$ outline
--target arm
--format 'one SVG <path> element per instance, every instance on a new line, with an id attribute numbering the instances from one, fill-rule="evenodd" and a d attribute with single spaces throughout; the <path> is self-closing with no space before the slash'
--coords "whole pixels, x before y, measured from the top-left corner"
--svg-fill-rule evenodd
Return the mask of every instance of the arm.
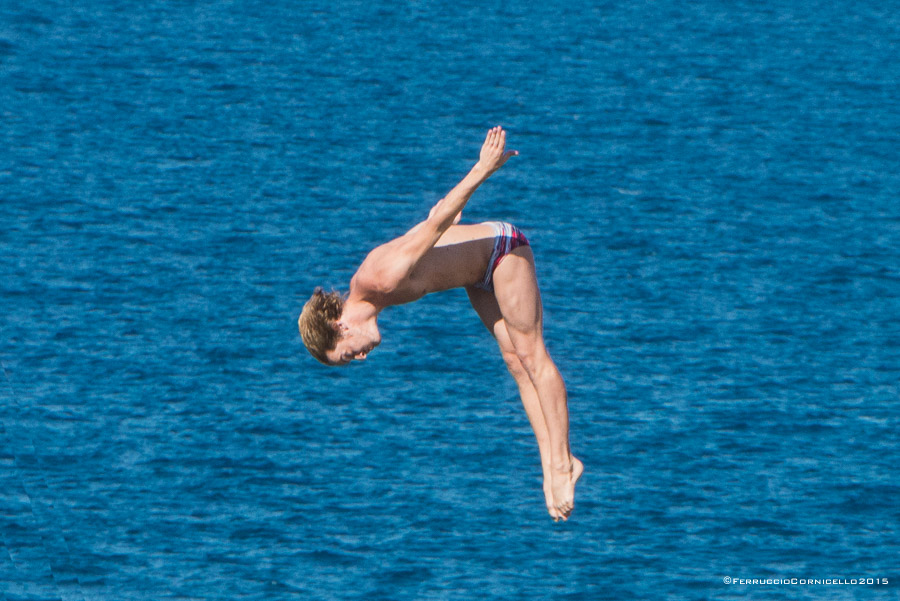
<path id="1" fill-rule="evenodd" d="M 365 279 L 380 289 L 393 289 L 399 282 L 408 277 L 420 259 L 433 247 L 448 228 L 455 222 L 474 191 L 506 162 L 510 156 L 518 155 L 518 151 L 505 151 L 506 132 L 500 126 L 489 130 L 481 150 L 479 160 L 466 176 L 442 199 L 432 209 L 427 219 L 413 228 L 403 236 L 372 251 L 359 270 L 369 276 Z"/>
<path id="2" fill-rule="evenodd" d="M 499 126 L 489 130 L 481 150 L 479 160 L 466 177 L 434 206 L 424 224 L 434 226 L 438 234 L 434 242 L 425 249 L 427 251 L 457 219 L 462 210 L 477 187 L 486 180 L 495 172 L 512 156 L 517 155 L 517 151 L 505 151 L 506 132 Z"/>
<path id="3" fill-rule="evenodd" d="M 458 224 L 461 220 L 462 212 L 460 211 L 456 216 L 453 221 L 452 225 Z M 437 209 L 437 204 L 430 210 L 428 217 L 429 219 L 433 216 Z M 414 226 L 417 228 L 421 226 L 421 223 Z"/>

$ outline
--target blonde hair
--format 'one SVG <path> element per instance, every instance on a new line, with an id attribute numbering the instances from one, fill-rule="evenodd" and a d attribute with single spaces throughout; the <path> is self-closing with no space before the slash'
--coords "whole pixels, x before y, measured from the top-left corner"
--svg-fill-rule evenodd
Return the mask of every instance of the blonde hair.
<path id="1" fill-rule="evenodd" d="M 337 291 L 325 292 L 321 287 L 317 287 L 309 300 L 305 303 L 298 320 L 299 331 L 304 345 L 315 358 L 324 364 L 331 365 L 326 356 L 326 352 L 335 348 L 340 337 L 340 332 L 336 325 L 342 313 L 344 302 L 344 298 Z"/>

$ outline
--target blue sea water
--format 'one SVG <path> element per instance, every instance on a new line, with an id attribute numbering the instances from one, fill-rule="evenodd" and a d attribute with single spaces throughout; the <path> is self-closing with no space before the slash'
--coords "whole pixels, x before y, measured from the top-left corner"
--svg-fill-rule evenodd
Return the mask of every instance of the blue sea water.
<path id="1" fill-rule="evenodd" d="M 261 599 L 345 600 L 594 599 L 895 599 L 900 575 L 900 266 L 899 144 L 900 6 L 895 2 L 510 2 L 254 2 L 49 0 L 40 4 L 0 1 L 0 489 L 0 591 L 4 600 Z M 385 342 L 364 364 L 338 370 L 321 367 L 304 351 L 296 329 L 297 312 L 315 285 L 342 288 L 369 249 L 414 225 L 474 162 L 486 128 L 503 124 L 518 155 L 474 195 L 464 220 L 504 219 L 520 225 L 532 241 L 545 308 L 545 337 L 568 385 L 573 450 L 586 464 L 571 521 L 555 525 L 544 512 L 538 453 L 512 381 L 461 290 L 385 311 L 380 321 Z M 741 579 L 798 579 L 798 584 L 744 584 Z M 889 584 L 845 584 L 858 578 L 889 579 Z M 840 579 L 840 584 L 799 584 L 800 579 Z"/>

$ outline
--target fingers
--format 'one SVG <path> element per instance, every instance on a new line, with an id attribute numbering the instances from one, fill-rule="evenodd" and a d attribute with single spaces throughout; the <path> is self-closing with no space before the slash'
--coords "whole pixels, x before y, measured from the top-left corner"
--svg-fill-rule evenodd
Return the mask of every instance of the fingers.
<path id="1" fill-rule="evenodd" d="M 489 146 L 502 148 L 505 143 L 505 132 L 501 126 L 496 126 L 488 130 L 485 142 L 485 145 Z"/>
<path id="2" fill-rule="evenodd" d="M 500 126 L 496 126 L 488 130 L 485 141 L 480 154 L 480 162 L 489 168 L 492 173 L 498 169 L 512 156 L 519 155 L 518 151 L 513 150 L 509 151 L 505 151 L 506 137 L 506 131 Z"/>
<path id="3" fill-rule="evenodd" d="M 494 146 L 494 141 L 496 134 L 496 127 L 495 127 L 488 130 L 485 141 L 484 145 L 488 147 Z"/>

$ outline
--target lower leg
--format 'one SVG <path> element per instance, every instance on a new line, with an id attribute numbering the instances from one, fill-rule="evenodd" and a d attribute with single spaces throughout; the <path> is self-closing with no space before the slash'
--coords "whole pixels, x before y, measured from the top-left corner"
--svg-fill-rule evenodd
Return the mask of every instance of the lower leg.
<path id="1" fill-rule="evenodd" d="M 547 430 L 550 448 L 551 466 L 553 470 L 562 470 L 570 467 L 572 458 L 569 442 L 569 419 L 567 403 L 567 392 L 561 375 L 550 357 L 545 354 L 545 358 L 528 372 L 537 395 L 541 412 L 544 419 L 544 426 Z"/>
<path id="2" fill-rule="evenodd" d="M 575 484 L 583 472 L 583 464 L 570 453 L 568 439 L 568 417 L 565 385 L 557 368 L 547 354 L 543 369 L 534 368 L 526 370 L 516 355 L 506 352 L 503 357 L 518 386 L 523 405 L 536 436 L 541 454 L 545 498 L 549 514 L 556 520 L 566 519 L 573 509 Z M 556 420 L 554 428 L 548 427 L 548 420 Z"/>
<path id="3" fill-rule="evenodd" d="M 538 395 L 530 379 L 514 355 L 507 360 L 510 372 L 517 384 L 522 404 L 534 433 L 538 445 L 541 461 L 543 480 L 543 490 L 548 511 L 555 520 L 561 517 L 553 505 L 550 442 L 549 434 L 542 411 Z"/>
<path id="4" fill-rule="evenodd" d="M 549 440 L 550 454 L 551 491 L 554 505 L 563 519 L 567 518 L 574 506 L 574 491 L 575 485 L 583 470 L 583 464 L 571 454 L 568 437 L 569 425 L 566 388 L 561 375 L 550 357 L 544 352 L 529 360 L 523 361 L 538 397 L 541 412 Z"/>

